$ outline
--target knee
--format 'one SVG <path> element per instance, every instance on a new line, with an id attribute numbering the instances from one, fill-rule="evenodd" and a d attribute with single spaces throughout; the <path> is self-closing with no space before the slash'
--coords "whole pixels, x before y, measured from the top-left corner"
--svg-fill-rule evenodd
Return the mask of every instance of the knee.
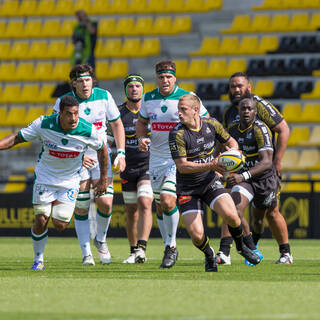
<path id="1" fill-rule="evenodd" d="M 32 229 L 34 233 L 39 234 L 43 233 L 45 231 L 48 219 L 49 218 L 42 214 L 37 214 L 35 217 L 35 219 L 34 224 Z"/>
<path id="2" fill-rule="evenodd" d="M 162 210 L 168 212 L 174 209 L 176 205 L 175 201 L 173 201 L 170 199 L 165 198 L 161 198 L 160 201 L 160 203 Z"/>
<path id="3" fill-rule="evenodd" d="M 204 237 L 203 231 L 196 229 L 191 228 L 189 231 L 190 235 L 191 239 L 192 237 L 192 242 L 197 246 L 201 244 L 203 240 L 203 235 Z"/>
<path id="4" fill-rule="evenodd" d="M 52 218 L 53 226 L 54 224 L 55 229 L 59 231 L 60 232 L 67 228 L 68 223 Z"/>
<path id="5" fill-rule="evenodd" d="M 273 220 L 277 218 L 280 214 L 280 212 L 278 206 L 274 208 L 266 211 L 266 217 L 268 221 L 271 220 Z"/>

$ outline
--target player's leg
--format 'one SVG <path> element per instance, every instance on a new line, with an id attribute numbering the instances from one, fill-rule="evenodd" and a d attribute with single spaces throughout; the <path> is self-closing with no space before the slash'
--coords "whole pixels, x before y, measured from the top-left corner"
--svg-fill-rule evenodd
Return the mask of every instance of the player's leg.
<path id="1" fill-rule="evenodd" d="M 88 266 L 95 265 L 91 249 L 90 242 L 90 224 L 89 219 L 90 197 L 90 189 L 91 181 L 87 169 L 83 168 L 82 173 L 81 173 L 84 178 L 84 172 L 87 172 L 86 179 L 80 182 L 79 192 L 76 203 L 74 213 L 74 220 L 75 228 L 78 240 L 81 248 L 82 256 L 82 265 Z"/>
<path id="2" fill-rule="evenodd" d="M 138 190 L 137 194 L 138 200 L 137 198 L 139 216 L 137 230 L 138 228 L 138 237 L 135 261 L 139 263 L 144 263 L 146 259 L 146 254 L 147 244 L 151 230 L 152 226 L 152 208 L 153 194 L 150 182 L 149 180 L 140 180 L 137 185 Z"/>
<path id="3" fill-rule="evenodd" d="M 214 256 L 214 252 L 213 248 L 211 248 L 208 237 L 205 233 L 201 214 L 203 213 L 200 199 L 196 197 L 181 195 L 178 199 L 179 205 L 179 209 L 181 213 L 184 224 L 191 238 L 193 243 L 198 249 L 204 253 L 205 257 L 205 272 L 217 272 L 217 266 L 216 261 Z"/>

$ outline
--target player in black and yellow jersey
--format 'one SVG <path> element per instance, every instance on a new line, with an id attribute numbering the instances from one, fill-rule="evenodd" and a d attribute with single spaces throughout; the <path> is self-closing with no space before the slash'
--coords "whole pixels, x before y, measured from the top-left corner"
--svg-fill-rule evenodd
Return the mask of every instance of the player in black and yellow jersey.
<path id="1" fill-rule="evenodd" d="M 279 180 L 281 176 L 281 162 L 286 149 L 290 131 L 287 123 L 278 110 L 269 102 L 256 95 L 252 94 L 250 82 L 246 74 L 241 72 L 231 75 L 229 82 L 229 96 L 231 104 L 224 112 L 222 123 L 228 130 L 234 121 L 239 121 L 239 114 L 238 107 L 239 101 L 245 97 L 252 97 L 256 103 L 257 111 L 257 118 L 264 122 L 269 128 L 273 135 L 273 142 L 274 146 L 273 163 Z M 272 211 L 268 211 L 266 215 L 270 229 L 279 246 L 280 257 L 275 263 L 282 264 L 288 264 L 292 263 L 292 259 L 288 237 L 288 233 L 286 221 L 281 214 L 278 205 Z M 217 253 L 218 263 L 226 264 L 230 264 L 230 248 L 232 243 L 232 239 L 226 227 L 222 227 L 222 232 L 219 252 Z M 253 231 L 252 235 L 256 245 L 262 234 Z M 274 138 L 274 133 L 277 133 L 277 139 Z"/>
<path id="2" fill-rule="evenodd" d="M 121 180 L 123 197 L 127 213 L 126 228 L 128 238 L 130 246 L 130 254 L 128 258 L 123 261 L 123 263 L 144 263 L 146 259 L 145 253 L 152 225 L 152 206 L 153 194 L 150 181 L 149 172 L 149 152 L 141 152 L 138 147 L 138 143 L 135 128 L 141 104 L 141 100 L 143 93 L 144 80 L 139 74 L 129 74 L 124 81 L 124 88 L 127 99 L 127 101 L 118 107 L 125 130 L 126 143 L 125 147 L 127 167 L 120 175 Z M 108 130 L 108 137 L 112 142 L 112 132 Z"/>
<path id="3" fill-rule="evenodd" d="M 213 249 L 210 247 L 209 240 L 205 233 L 201 215 L 203 212 L 202 206 L 204 203 L 221 216 L 227 223 L 230 231 L 235 241 L 238 252 L 252 263 L 257 265 L 260 261 L 259 257 L 246 246 L 243 241 L 243 235 L 241 221 L 237 213 L 235 205 L 231 197 L 225 189 L 216 173 L 216 171 L 222 174 L 226 171 L 224 165 L 220 164 L 214 156 L 215 147 L 218 141 L 227 148 L 238 148 L 237 142 L 232 138 L 218 121 L 212 118 L 201 118 L 199 114 L 200 106 L 200 99 L 194 95 L 188 94 L 181 97 L 178 104 L 178 113 L 180 122 L 169 132 L 169 147 L 177 168 L 177 183 L 176 187 L 179 207 L 183 220 L 188 232 L 191 237 L 194 244 L 197 248 L 204 252 L 206 261 L 205 268 L 206 272 L 213 272 L 217 271 L 217 267 Z"/>

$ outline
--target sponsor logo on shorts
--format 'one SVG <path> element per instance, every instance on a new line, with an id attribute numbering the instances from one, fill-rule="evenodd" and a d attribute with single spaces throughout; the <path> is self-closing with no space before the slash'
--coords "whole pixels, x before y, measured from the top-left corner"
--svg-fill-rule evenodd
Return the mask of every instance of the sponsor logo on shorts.
<path id="1" fill-rule="evenodd" d="M 263 205 L 268 206 L 269 206 L 276 197 L 276 196 L 275 192 L 271 192 L 267 198 L 266 197 L 263 203 Z"/>
<path id="2" fill-rule="evenodd" d="M 78 190 L 74 188 L 71 188 L 67 190 L 67 196 L 69 200 L 74 201 L 76 200 L 78 194 Z"/>
<path id="3" fill-rule="evenodd" d="M 178 201 L 180 205 L 184 204 L 188 202 L 192 199 L 192 196 L 179 196 Z"/>
<path id="4" fill-rule="evenodd" d="M 71 158 L 75 158 L 79 156 L 80 152 L 72 151 L 74 152 L 57 151 L 53 150 L 49 150 L 49 155 L 50 155 L 54 157 L 62 159 Z"/>
<path id="5" fill-rule="evenodd" d="M 169 131 L 178 123 L 176 122 L 153 122 L 152 125 L 152 130 L 157 131 Z"/>
<path id="6" fill-rule="evenodd" d="M 100 130 L 101 129 L 103 124 L 101 120 L 100 122 L 96 122 L 92 124 L 97 128 L 95 129 Z"/>

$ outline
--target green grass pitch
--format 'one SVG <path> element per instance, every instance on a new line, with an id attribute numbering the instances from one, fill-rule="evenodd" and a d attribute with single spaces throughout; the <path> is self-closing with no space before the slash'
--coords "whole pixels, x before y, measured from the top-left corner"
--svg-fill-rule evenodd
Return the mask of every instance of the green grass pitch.
<path id="1" fill-rule="evenodd" d="M 49 238 L 47 245 L 45 258 L 46 270 L 42 272 L 29 272 L 33 259 L 31 238 L 0 238 L 0 319 L 47 320 L 68 320 L 127 319 L 134 320 L 143 319 L 158 320 L 162 319 L 189 320 L 222 319 L 234 320 L 299 319 L 320 319 L 320 240 L 292 240 L 291 245 L 294 257 L 294 265 L 274 265 L 279 256 L 276 241 L 261 239 L 259 246 L 265 257 L 260 265 L 255 267 L 246 267 L 242 259 L 232 248 L 232 265 L 219 267 L 218 273 L 204 273 L 203 254 L 193 247 L 190 239 L 178 239 L 179 259 L 175 267 L 168 270 L 159 269 L 163 250 L 160 239 L 151 239 L 148 244 L 147 256 L 149 260 L 144 264 L 124 265 L 120 262 L 128 256 L 129 247 L 126 239 L 109 239 L 108 241 L 113 260 L 110 265 L 99 265 L 96 251 L 93 251 L 97 265 L 93 267 L 82 267 L 81 262 L 81 253 L 77 240 L 73 238 Z M 217 251 L 218 239 L 210 242 Z"/>

